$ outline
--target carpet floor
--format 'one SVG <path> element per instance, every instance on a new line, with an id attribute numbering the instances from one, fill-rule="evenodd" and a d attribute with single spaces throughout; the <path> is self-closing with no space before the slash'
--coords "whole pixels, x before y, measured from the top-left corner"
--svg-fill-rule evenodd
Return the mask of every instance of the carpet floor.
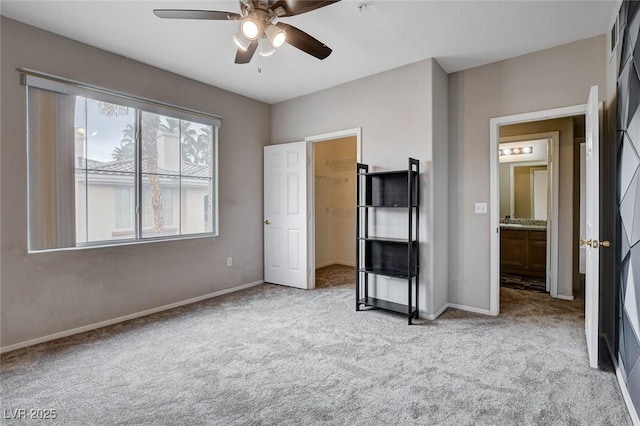
<path id="1" fill-rule="evenodd" d="M 5 354 L 0 358 L 1 372 L 3 424 L 19 423 L 6 418 L 17 409 L 56 409 L 56 419 L 45 424 L 84 425 L 139 424 L 168 425 L 317 425 L 631 425 L 614 373 L 589 368 L 585 346 L 582 303 L 552 299 L 548 295 L 502 288 L 502 314 L 496 318 L 449 309 L 437 321 L 420 320 L 408 327 L 403 316 L 381 311 L 355 311 L 353 284 L 341 284 L 308 291 L 267 284 L 139 319 Z"/>

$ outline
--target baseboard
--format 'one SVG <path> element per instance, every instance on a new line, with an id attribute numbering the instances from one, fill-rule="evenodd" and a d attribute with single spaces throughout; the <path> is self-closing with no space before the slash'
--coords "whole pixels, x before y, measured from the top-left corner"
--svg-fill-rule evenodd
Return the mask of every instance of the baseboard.
<path id="1" fill-rule="evenodd" d="M 565 300 L 572 301 L 574 300 L 574 296 L 567 296 L 558 294 L 555 298 Z"/>
<path id="2" fill-rule="evenodd" d="M 123 322 L 142 317 L 209 299 L 263 284 L 264 280 L 260 280 L 208 294 L 173 303 L 139 312 L 72 329 L 6 346 L 0 348 L 0 353 L 4 353 L 50 341 L 101 328 Z"/>
<path id="3" fill-rule="evenodd" d="M 337 261 L 333 264 L 345 266 L 354 267 L 356 266 L 354 262 L 347 262 Z"/>
<path id="4" fill-rule="evenodd" d="M 608 335 L 602 335 L 605 342 L 612 361 L 614 366 L 620 390 L 623 396 L 624 401 L 634 426 L 640 426 L 640 419 L 636 410 L 633 404 L 632 400 L 625 382 L 623 374 L 617 360 L 617 356 L 615 355 L 611 344 L 607 336 Z"/>
<path id="5" fill-rule="evenodd" d="M 632 421 L 635 426 L 640 426 L 640 419 L 636 410 L 634 406 L 623 376 L 621 371 L 618 365 L 616 357 L 612 357 L 616 372 L 616 375 L 621 392 L 628 411 Z"/>
<path id="6" fill-rule="evenodd" d="M 421 312 L 421 316 L 425 318 L 430 320 L 434 320 L 444 313 L 449 306 L 449 304 L 445 304 L 434 314 L 429 314 Z"/>
<path id="7" fill-rule="evenodd" d="M 635 426 L 640 426 L 640 419 L 634 407 L 632 402 L 631 397 L 625 384 L 624 379 L 620 370 L 617 365 L 617 362 L 614 362 L 616 369 L 616 375 L 623 398 L 632 421 Z"/>
<path id="8" fill-rule="evenodd" d="M 448 307 L 465 311 L 491 316 L 491 314 L 490 310 L 473 307 L 469 306 L 451 303 L 448 303 Z"/>
<path id="9" fill-rule="evenodd" d="M 317 264 L 315 265 L 316 269 L 334 265 L 340 265 L 344 266 L 355 267 L 355 263 L 351 262 L 333 261 L 328 261 L 330 262 L 325 262 L 321 264 Z"/>

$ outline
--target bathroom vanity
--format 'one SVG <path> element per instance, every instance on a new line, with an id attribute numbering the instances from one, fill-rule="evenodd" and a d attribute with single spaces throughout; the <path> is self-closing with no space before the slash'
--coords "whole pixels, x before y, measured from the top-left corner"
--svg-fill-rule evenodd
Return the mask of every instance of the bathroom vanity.
<path id="1" fill-rule="evenodd" d="M 531 276 L 543 278 L 546 276 L 546 257 L 547 235 L 546 226 L 538 225 L 514 224 L 500 224 L 501 251 L 500 255 L 501 263 L 501 273 L 526 276 Z"/>

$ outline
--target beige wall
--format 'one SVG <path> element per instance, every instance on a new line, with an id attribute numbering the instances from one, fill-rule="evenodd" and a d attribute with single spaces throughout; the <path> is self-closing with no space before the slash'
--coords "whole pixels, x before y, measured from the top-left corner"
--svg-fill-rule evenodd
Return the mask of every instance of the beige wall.
<path id="1" fill-rule="evenodd" d="M 490 215 L 474 214 L 474 202 L 489 202 L 489 122 L 490 118 L 586 103 L 590 86 L 599 85 L 601 100 L 606 98 L 606 36 L 600 36 L 449 75 L 449 250 L 449 302 L 489 310 L 490 252 Z"/>
<path id="2" fill-rule="evenodd" d="M 316 268 L 333 264 L 341 264 L 355 266 L 355 170 L 357 142 L 354 136 L 332 140 L 314 143 L 315 205 Z M 336 160 L 353 160 L 348 163 L 335 163 Z"/>
<path id="3" fill-rule="evenodd" d="M 262 226 L 262 152 L 270 133 L 270 107 L 264 104 L 31 27 L 3 17 L 1 24 L 1 160 L 1 295 L 1 343 L 3 347 L 226 289 L 260 280 L 263 276 Z M 27 241 L 25 129 L 25 89 L 20 83 L 17 67 L 25 67 L 116 90 L 223 116 L 219 135 L 220 233 L 218 237 L 114 247 L 32 254 L 27 254 Z M 234 257 L 234 267 L 226 267 L 226 257 Z"/>
<path id="4" fill-rule="evenodd" d="M 447 286 L 447 257 L 446 242 L 446 230 L 447 202 L 447 122 L 447 76 L 435 60 L 426 60 L 280 103 L 272 105 L 272 143 L 282 143 L 302 140 L 309 136 L 358 127 L 362 128 L 362 162 L 370 165 L 372 170 L 402 170 L 407 168 L 408 156 L 420 159 L 421 271 L 421 310 L 434 314 L 446 304 Z M 390 282 L 380 279 L 377 296 L 406 304 L 406 283 L 398 280 Z M 400 220 L 385 215 L 377 223 L 377 229 L 381 234 L 406 235 L 406 228 Z M 434 218 L 437 214 L 437 225 L 434 229 Z"/>

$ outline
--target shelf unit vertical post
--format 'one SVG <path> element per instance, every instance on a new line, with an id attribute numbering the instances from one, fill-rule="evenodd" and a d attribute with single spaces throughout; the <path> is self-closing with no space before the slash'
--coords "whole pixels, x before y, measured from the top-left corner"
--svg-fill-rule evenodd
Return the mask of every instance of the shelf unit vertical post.
<path id="1" fill-rule="evenodd" d="M 408 316 L 408 323 L 411 324 L 412 317 L 411 312 L 411 291 L 412 281 L 411 274 L 412 260 L 414 255 L 413 250 L 413 241 L 416 241 L 415 254 L 416 263 L 415 270 L 415 318 L 419 319 L 419 265 L 420 261 L 419 250 L 419 193 L 417 184 L 419 180 L 419 160 L 411 158 L 409 158 L 408 171 L 408 189 L 409 193 L 408 202 L 408 237 L 409 241 L 408 248 L 408 285 L 409 289 Z M 415 209 L 415 235 L 413 227 L 413 209 Z M 416 174 L 415 181 L 413 176 L 414 172 Z"/>
<path id="2" fill-rule="evenodd" d="M 357 163 L 356 168 L 356 238 L 360 235 L 363 227 L 368 230 L 368 216 L 366 210 L 364 216 L 364 223 L 361 223 L 360 217 L 361 213 L 359 206 L 364 204 L 363 195 L 361 192 L 363 174 L 367 173 L 369 168 L 368 165 Z M 361 290 L 360 281 L 361 273 L 356 266 L 355 276 L 356 298 L 356 311 L 360 311 L 360 288 Z M 361 254 L 360 249 L 361 243 L 358 237 L 356 240 L 356 247 L 355 254 L 357 266 L 361 263 Z M 364 286 L 365 300 L 368 296 L 368 289 L 367 274 L 364 274 Z"/>

